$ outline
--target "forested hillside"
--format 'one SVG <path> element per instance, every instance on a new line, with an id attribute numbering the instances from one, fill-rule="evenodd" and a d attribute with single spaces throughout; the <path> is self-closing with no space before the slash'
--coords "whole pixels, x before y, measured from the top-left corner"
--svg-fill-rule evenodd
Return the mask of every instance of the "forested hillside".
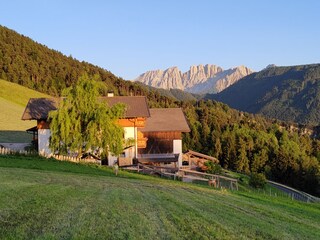
<path id="1" fill-rule="evenodd" d="M 109 72 L 85 62 L 81 62 L 76 60 L 71 57 L 67 57 L 57 51 L 49 49 L 45 46 L 35 42 L 29 38 L 19 34 L 11 30 L 1 26 L 0 29 L 0 78 L 43 92 L 47 93 L 53 96 L 57 96 L 60 94 L 61 90 L 69 86 L 78 79 L 81 74 L 86 71 L 90 74 L 99 74 L 102 80 L 106 83 L 110 90 L 114 90 L 117 88 L 114 87 L 119 79 Z"/>
<path id="2" fill-rule="evenodd" d="M 147 95 L 152 99 L 159 99 L 161 95 L 157 90 L 149 91 L 148 88 L 136 83 L 130 82 L 117 77 L 107 70 L 83 61 L 81 62 L 75 59 L 70 56 L 68 57 L 57 51 L 49 48 L 11 30 L 0 25 L 0 78 L 12 82 L 17 83 L 26 87 L 54 96 L 59 96 L 62 90 L 71 85 L 85 72 L 91 75 L 99 74 L 101 80 L 106 84 L 107 90 L 115 93 L 115 95 L 128 95 L 132 94 Z M 174 99 L 179 98 L 192 98 L 191 94 L 185 94 L 181 91 L 177 93 L 163 90 L 160 92 Z"/>
<path id="3" fill-rule="evenodd" d="M 209 154 L 218 158 L 222 166 L 231 169 L 249 174 L 251 172 L 264 172 L 268 178 L 287 184 L 311 193 L 319 195 L 320 187 L 319 163 L 320 159 L 320 141 L 312 138 L 304 134 L 305 129 L 297 129 L 293 131 L 289 124 L 287 125 L 280 121 L 271 122 L 258 115 L 243 113 L 230 108 L 227 105 L 209 100 L 205 101 L 200 101 L 195 104 L 187 103 L 183 103 L 183 108 L 190 123 L 191 133 L 184 134 L 184 147 Z"/>
<path id="4" fill-rule="evenodd" d="M 56 96 L 66 87 L 74 83 L 83 72 L 87 72 L 89 75 L 98 74 L 107 87 L 108 91 L 113 91 L 117 95 L 143 95 L 147 96 L 150 107 L 182 107 L 190 124 L 191 132 L 184 135 L 184 150 L 191 149 L 218 157 L 223 166 L 234 170 L 247 173 L 254 172 L 263 172 L 271 179 L 276 180 L 318 195 L 320 187 L 319 172 L 320 150 L 320 142 L 305 135 L 298 129 L 294 131 L 288 131 L 290 126 L 280 122 L 271 122 L 259 116 L 239 112 L 230 108 L 226 105 L 209 100 L 205 101 L 178 101 L 172 97 L 168 97 L 153 90 L 134 83 L 125 81 L 115 76 L 111 73 L 103 69 L 85 62 L 79 62 L 71 57 L 67 57 L 60 53 L 35 42 L 30 39 L 4 27 L 0 27 L 0 77 L 8 81 L 14 82 L 51 95 Z"/>
<path id="5" fill-rule="evenodd" d="M 235 84 L 217 95 L 208 96 L 209 98 L 226 103 L 231 107 L 244 111 L 254 113 L 260 113 L 265 116 L 282 120 L 311 125 L 320 125 L 320 64 L 314 64 L 312 65 L 306 65 L 286 67 L 271 67 L 243 78 Z"/>

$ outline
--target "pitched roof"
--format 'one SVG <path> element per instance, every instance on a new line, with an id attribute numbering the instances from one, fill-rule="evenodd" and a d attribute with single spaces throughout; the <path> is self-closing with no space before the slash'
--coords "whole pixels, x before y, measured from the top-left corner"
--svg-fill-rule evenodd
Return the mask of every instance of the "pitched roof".
<path id="1" fill-rule="evenodd" d="M 47 119 L 49 111 L 56 110 L 58 106 L 60 98 L 30 98 L 22 117 L 22 120 L 34 120 Z"/>
<path id="2" fill-rule="evenodd" d="M 116 96 L 112 97 L 102 97 L 101 99 L 105 100 L 108 102 L 109 106 L 113 106 L 115 104 L 120 103 L 124 103 L 127 107 L 126 114 L 125 112 L 125 117 L 129 118 L 134 117 L 150 117 L 149 106 L 148 108 L 147 102 L 147 98 L 144 96 Z"/>
<path id="3" fill-rule="evenodd" d="M 150 113 L 150 118 L 147 118 L 146 121 L 145 127 L 140 129 L 141 132 L 160 132 L 173 131 L 186 132 L 190 132 L 190 129 L 184 114 L 181 108 L 156 108 L 152 109 L 149 109 Z"/>
<path id="4" fill-rule="evenodd" d="M 109 106 L 112 106 L 117 103 L 124 103 L 127 107 L 125 115 L 126 118 L 141 117 L 149 117 L 150 115 L 148 106 L 147 101 L 145 96 L 118 96 L 114 97 L 101 97 L 100 99 L 104 100 L 108 102 Z M 22 117 L 22 120 L 34 120 L 47 119 L 49 112 L 58 108 L 59 102 L 62 98 L 31 98 L 28 103 Z"/>

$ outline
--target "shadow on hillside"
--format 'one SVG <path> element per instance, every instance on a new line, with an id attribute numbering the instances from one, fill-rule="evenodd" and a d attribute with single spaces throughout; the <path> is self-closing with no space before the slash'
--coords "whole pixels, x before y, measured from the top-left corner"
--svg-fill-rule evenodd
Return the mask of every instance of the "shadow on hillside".
<path id="1" fill-rule="evenodd" d="M 31 143 L 32 139 L 32 134 L 30 134 L 25 131 L 4 130 L 0 130 L 0 144 L 3 143 Z"/>

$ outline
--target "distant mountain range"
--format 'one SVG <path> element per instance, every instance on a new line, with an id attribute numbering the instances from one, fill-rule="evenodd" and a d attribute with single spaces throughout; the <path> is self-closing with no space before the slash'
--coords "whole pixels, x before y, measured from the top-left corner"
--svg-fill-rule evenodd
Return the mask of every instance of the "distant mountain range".
<path id="1" fill-rule="evenodd" d="M 286 121 L 293 121 L 299 123 L 311 125 L 320 125 L 320 64 L 307 65 L 284 67 L 269 66 L 265 69 L 245 77 L 233 85 L 218 94 L 212 95 L 207 95 L 207 98 L 213 99 L 227 104 L 231 107 L 240 110 L 253 113 L 259 113 L 271 118 L 275 118 Z"/>
<path id="2" fill-rule="evenodd" d="M 245 66 L 241 66 L 225 70 L 220 67 L 215 65 L 208 64 L 206 65 L 191 66 L 189 71 L 183 73 L 176 67 L 172 67 L 165 70 L 155 70 L 144 73 L 134 80 L 153 87 L 165 89 L 179 89 L 188 92 L 198 94 L 215 93 L 220 92 L 236 82 L 240 79 L 252 73 L 253 71 Z"/>

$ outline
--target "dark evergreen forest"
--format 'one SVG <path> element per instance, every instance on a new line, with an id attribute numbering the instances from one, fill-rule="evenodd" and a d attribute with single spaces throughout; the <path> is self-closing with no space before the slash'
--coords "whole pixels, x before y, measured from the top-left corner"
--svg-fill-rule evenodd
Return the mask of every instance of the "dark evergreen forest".
<path id="1" fill-rule="evenodd" d="M 254 113 L 258 113 L 270 118 L 274 118 L 286 121 L 294 122 L 311 126 L 315 126 L 319 125 L 320 121 L 320 64 L 305 65 L 284 67 L 270 67 L 259 72 L 257 72 L 245 77 L 219 94 L 205 96 L 208 98 L 226 103 L 231 107 L 239 110 Z"/>
<path id="2" fill-rule="evenodd" d="M 290 124 L 274 120 L 268 120 L 260 116 L 234 110 L 224 104 L 210 100 L 204 100 L 196 101 L 192 95 L 185 95 L 180 91 L 160 91 L 118 78 L 108 71 L 99 67 L 86 62 L 81 62 L 71 57 L 67 57 L 60 53 L 36 42 L 7 28 L 0 26 L 0 78 L 12 82 L 55 96 L 59 96 L 62 90 L 74 83 L 85 72 L 91 75 L 98 75 L 105 84 L 107 91 L 112 91 L 117 95 L 147 95 L 150 107 L 182 107 L 191 128 L 191 133 L 184 134 L 184 150 L 190 149 L 217 157 L 223 167 L 248 174 L 252 172 L 264 173 L 269 179 L 281 182 L 316 195 L 320 196 L 320 141 L 307 135 L 302 127 L 293 129 Z"/>

